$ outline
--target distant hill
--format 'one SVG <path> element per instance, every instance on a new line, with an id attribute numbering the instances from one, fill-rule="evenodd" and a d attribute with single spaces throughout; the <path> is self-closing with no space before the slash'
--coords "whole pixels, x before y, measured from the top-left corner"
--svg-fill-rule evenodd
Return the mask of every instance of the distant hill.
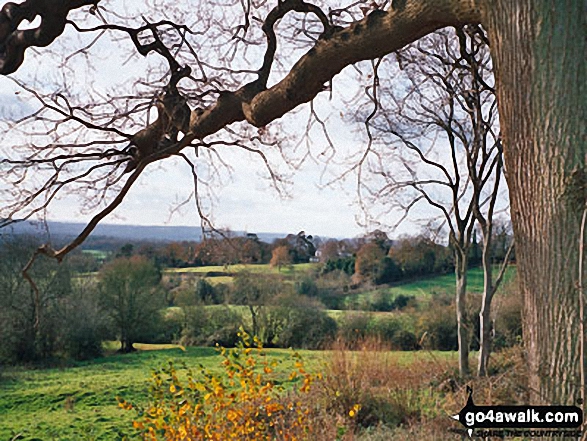
<path id="1" fill-rule="evenodd" d="M 147 226 L 131 225 L 99 224 L 89 237 L 89 242 L 101 238 L 109 238 L 131 242 L 162 242 L 185 241 L 202 241 L 202 231 L 201 227 L 179 226 Z M 81 223 L 58 222 L 48 221 L 47 225 L 52 239 L 57 242 L 65 241 L 78 235 L 86 225 Z M 45 228 L 43 224 L 25 221 L 13 224 L 0 230 L 0 234 L 28 234 L 46 236 Z M 287 233 L 256 233 L 260 240 L 271 243 L 274 239 L 285 237 Z M 245 235 L 245 232 L 235 231 L 234 235 Z"/>

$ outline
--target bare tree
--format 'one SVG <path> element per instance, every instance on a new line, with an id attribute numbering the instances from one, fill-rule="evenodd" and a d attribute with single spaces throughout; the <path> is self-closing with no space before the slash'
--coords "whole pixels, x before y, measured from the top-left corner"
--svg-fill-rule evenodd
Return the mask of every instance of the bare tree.
<path id="1" fill-rule="evenodd" d="M 330 5 L 330 11 L 300 0 L 282 0 L 274 8 L 267 2 L 242 1 L 229 4 L 174 2 L 174 8 L 166 8 L 158 1 L 123 3 L 94 0 L 27 0 L 20 3 L 5 3 L 0 12 L 0 73 L 9 74 L 20 70 L 13 78 L 40 100 L 42 107 L 35 108 L 36 121 L 44 127 L 24 129 L 26 135 L 43 130 L 53 139 L 37 145 L 29 142 L 30 150 L 3 151 L 3 176 L 12 179 L 3 187 L 15 200 L 3 204 L 2 216 L 12 221 L 32 210 L 40 211 L 64 188 L 75 182 L 86 183 L 76 190 L 95 195 L 94 216 L 80 237 L 62 249 L 41 248 L 39 252 L 60 259 L 88 236 L 94 226 L 117 207 L 148 165 L 172 155 L 187 163 L 198 177 L 197 154 L 205 152 L 212 156 L 237 144 L 262 156 L 274 140 L 262 128 L 319 95 L 344 68 L 363 60 L 379 59 L 438 29 L 448 26 L 480 24 L 487 28 L 495 67 L 501 126 L 516 243 L 520 287 L 525 299 L 525 334 L 530 366 L 530 385 L 536 401 L 566 403 L 578 396 L 580 355 L 578 278 L 580 215 L 585 199 L 585 76 L 584 1 L 556 2 L 552 0 L 418 0 L 383 2 L 382 7 L 361 13 L 358 4 Z M 71 37 L 54 72 L 70 72 L 72 59 L 84 59 L 92 67 L 88 74 L 101 71 L 101 60 L 94 53 L 106 39 L 116 40 L 120 48 L 146 57 L 139 81 L 118 84 L 129 91 L 116 97 L 92 94 L 86 80 L 78 90 L 56 88 L 47 83 L 31 82 L 24 77 L 35 47 L 41 48 L 38 55 L 42 69 L 50 69 L 51 51 Z M 291 44 L 282 65 L 276 62 L 277 41 Z M 18 29 L 23 21 L 41 15 L 41 23 L 32 29 Z M 153 105 L 162 112 L 155 118 L 145 118 Z M 101 196 L 106 188 L 115 190 L 107 196 Z M 32 190 L 24 185 L 42 182 Z M 124 69 L 118 69 L 116 76 L 124 77 Z M 11 195 L 13 182 L 19 190 Z"/>
<path id="2" fill-rule="evenodd" d="M 378 212 L 377 218 L 394 215 L 396 227 L 407 218 L 423 218 L 430 225 L 440 217 L 440 230 L 448 230 L 449 242 L 455 256 L 456 310 L 458 331 L 459 367 L 461 375 L 469 375 L 469 350 L 472 328 L 466 305 L 467 285 L 467 274 L 474 230 L 478 217 L 487 214 L 483 219 L 486 224 L 490 224 L 497 199 L 502 165 L 496 102 L 494 93 L 490 59 L 484 31 L 475 25 L 450 31 L 444 30 L 424 38 L 396 54 L 397 64 L 390 61 L 380 64 L 377 74 L 380 86 L 377 92 L 376 112 L 372 112 L 369 125 L 376 139 L 370 145 L 361 167 L 370 173 L 360 171 L 360 195 L 367 214 Z M 401 87 L 387 86 L 387 77 L 392 77 L 400 83 Z"/>

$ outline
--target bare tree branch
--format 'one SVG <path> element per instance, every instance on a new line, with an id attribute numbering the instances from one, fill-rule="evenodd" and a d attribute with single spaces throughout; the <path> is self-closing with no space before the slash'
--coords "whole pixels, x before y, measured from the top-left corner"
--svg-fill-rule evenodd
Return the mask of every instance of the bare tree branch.
<path id="1" fill-rule="evenodd" d="M 90 5 L 96 5 L 100 0 L 27 0 L 19 4 L 10 2 L 3 6 L 0 12 L 0 74 L 6 75 L 15 72 L 23 62 L 25 51 L 31 47 L 44 47 L 50 45 L 56 38 L 62 34 L 66 24 L 67 16 L 71 10 Z M 41 17 L 41 24 L 35 29 L 18 30 L 19 25 L 25 20 L 32 22 L 37 15 Z"/>

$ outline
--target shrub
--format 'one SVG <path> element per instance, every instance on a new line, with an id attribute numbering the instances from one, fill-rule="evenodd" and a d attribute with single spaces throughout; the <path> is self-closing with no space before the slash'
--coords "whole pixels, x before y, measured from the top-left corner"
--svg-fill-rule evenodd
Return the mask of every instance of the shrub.
<path id="1" fill-rule="evenodd" d="M 339 337 L 350 345 L 356 344 L 365 339 L 368 334 L 368 327 L 371 319 L 369 314 L 361 312 L 353 312 L 345 315 L 339 324 Z"/>
<path id="2" fill-rule="evenodd" d="M 499 293 L 496 297 L 493 308 L 496 317 L 494 324 L 495 327 L 494 348 L 500 348 L 510 347 L 520 343 L 522 338 L 522 298 L 514 287 L 514 283 L 511 282 L 506 285 L 503 295 Z"/>
<path id="3" fill-rule="evenodd" d="M 386 292 L 380 291 L 376 291 L 371 298 L 368 306 L 370 310 L 382 312 L 389 312 L 395 309 L 394 302 L 391 298 L 390 294 Z"/>
<path id="4" fill-rule="evenodd" d="M 401 350 L 414 350 L 418 348 L 418 339 L 410 328 L 410 323 L 403 317 L 395 314 L 374 319 L 368 324 L 367 331 L 368 336 L 377 338 L 383 343 L 389 345 L 391 348 Z"/>
<path id="5" fill-rule="evenodd" d="M 355 256 L 349 256 L 347 257 L 332 259 L 328 260 L 323 267 L 322 272 L 324 274 L 337 271 L 341 271 L 345 273 L 350 276 L 354 275 L 355 268 Z"/>
<path id="6" fill-rule="evenodd" d="M 142 342 L 155 344 L 162 343 L 170 343 L 180 339 L 184 322 L 183 314 L 176 309 L 161 310 L 157 316 L 153 317 L 151 326 L 148 332 L 143 333 Z"/>
<path id="7" fill-rule="evenodd" d="M 334 339 L 337 331 L 337 326 L 336 321 L 329 316 L 322 308 L 321 304 L 315 300 L 301 296 L 289 296 L 279 301 L 282 306 L 271 309 L 270 313 L 280 328 L 275 330 L 275 339 L 274 344 L 279 347 L 290 347 L 312 349 L 318 349 Z"/>
<path id="8" fill-rule="evenodd" d="M 239 313 L 228 307 L 222 307 L 206 308 L 202 306 L 190 306 L 182 308 L 184 316 L 184 324 L 181 334 L 180 343 L 185 346 L 200 345 L 214 346 L 216 344 L 227 347 L 233 347 L 236 343 L 238 339 L 238 329 L 242 325 L 243 319 Z"/>
<path id="9" fill-rule="evenodd" d="M 184 346 L 190 346 L 203 345 L 205 340 L 204 339 L 206 332 L 205 330 L 208 322 L 208 315 L 205 308 L 200 306 L 183 306 L 181 310 L 183 314 L 183 326 L 181 332 L 181 336 L 178 343 Z"/>
<path id="10" fill-rule="evenodd" d="M 34 253 L 37 239 L 25 236 L 15 236 L 0 239 L 0 363 L 14 363 L 44 361 L 64 353 L 63 341 L 67 339 L 67 323 L 64 319 L 64 304 L 72 294 L 71 273 L 67 263 L 60 265 L 53 259 L 37 259 L 29 271 L 38 288 L 38 297 L 32 294 L 31 287 L 22 275 L 22 270 Z"/>
<path id="11" fill-rule="evenodd" d="M 99 305 L 97 290 L 89 283 L 78 283 L 74 288 L 71 295 L 63 303 L 64 325 L 65 331 L 63 341 L 65 352 L 71 357 L 78 360 L 85 360 L 101 356 L 102 354 L 102 341 L 106 335 L 108 324 L 103 312 Z"/>
<path id="12" fill-rule="evenodd" d="M 528 362 L 522 345 L 516 345 L 501 350 L 492 355 L 492 361 L 490 369 L 490 375 L 495 376 L 488 382 L 492 389 L 488 395 L 488 400 L 490 399 L 495 402 L 514 404 L 520 404 L 527 403 L 530 398 L 530 391 L 527 386 L 528 370 Z"/>
<path id="13" fill-rule="evenodd" d="M 367 325 L 366 334 L 371 337 L 376 337 L 382 341 L 389 342 L 393 339 L 394 335 L 398 333 L 402 328 L 402 323 L 394 316 L 387 316 L 371 320 Z"/>
<path id="14" fill-rule="evenodd" d="M 280 334 L 280 346 L 310 349 L 317 349 L 321 348 L 335 337 L 337 332 L 337 324 L 335 320 L 327 315 L 326 311 L 303 308 L 297 308 L 287 311 L 289 318 L 287 326 Z"/>
<path id="15" fill-rule="evenodd" d="M 384 344 L 372 338 L 349 344 L 342 339 L 337 341 L 327 362 L 324 374 L 324 380 L 317 385 L 319 391 L 322 395 L 325 412 L 344 416 L 349 408 L 356 405 L 358 410 L 354 423 L 363 428 L 381 425 L 392 427 L 419 420 L 431 409 L 435 409 L 434 397 L 430 392 L 430 381 L 442 368 L 430 362 L 414 363 L 409 369 L 401 365 Z"/>
<path id="16" fill-rule="evenodd" d="M 376 275 L 374 280 L 376 284 L 381 284 L 390 283 L 396 281 L 401 280 L 403 274 L 401 269 L 399 265 L 391 258 L 386 256 L 382 260 L 380 264 L 379 269 Z"/>
<path id="17" fill-rule="evenodd" d="M 309 276 L 305 276 L 296 282 L 296 290 L 297 294 L 310 297 L 316 297 L 320 294 L 316 283 L 314 279 Z"/>
<path id="18" fill-rule="evenodd" d="M 188 289 L 181 287 L 176 295 L 175 302 L 180 306 L 191 306 L 205 304 L 209 305 L 222 303 L 223 299 L 223 289 L 217 289 L 204 278 L 198 277 L 193 288 Z"/>
<path id="19" fill-rule="evenodd" d="M 409 306 L 415 306 L 416 304 L 416 298 L 413 296 L 406 296 L 408 295 L 399 294 L 394 298 L 393 303 L 393 309 L 401 310 Z"/>
<path id="20" fill-rule="evenodd" d="M 422 342 L 422 346 L 429 349 L 451 351 L 457 350 L 458 346 L 457 339 L 457 325 L 454 302 L 446 304 L 443 299 L 432 301 L 427 310 L 420 314 L 418 318 L 417 329 L 417 333 L 421 338 Z"/>
<path id="21" fill-rule="evenodd" d="M 401 294 L 392 299 L 392 294 L 379 290 L 373 294 L 367 307 L 372 311 L 385 312 L 390 312 L 396 310 L 401 310 L 409 306 L 413 306 L 416 304 L 416 300 L 414 296 L 408 296 Z"/>
<path id="22" fill-rule="evenodd" d="M 195 288 L 195 293 L 196 299 L 205 304 L 218 304 L 222 303 L 223 298 L 222 300 L 219 296 L 214 286 L 209 283 L 205 278 L 198 278 Z"/>
<path id="23" fill-rule="evenodd" d="M 275 371 L 276 363 L 268 361 L 260 342 L 241 331 L 236 348 L 229 350 L 219 348 L 225 375 L 216 375 L 202 368 L 198 376 L 188 370 L 187 381 L 180 380 L 178 372 L 170 362 L 169 368 L 153 373 L 150 403 L 145 409 L 119 398 L 119 404 L 123 409 L 138 409 L 138 418 L 133 424 L 145 440 L 169 439 L 210 440 L 224 441 L 229 439 L 248 440 L 299 440 L 312 439 L 313 426 L 309 418 L 310 408 L 300 399 L 292 399 L 296 393 L 305 394 L 310 390 L 314 381 L 321 378 L 306 372 L 301 356 L 294 354 L 295 366 L 288 379 L 295 382 L 293 393 L 285 394 L 283 387 L 277 385 Z"/>
<path id="24" fill-rule="evenodd" d="M 401 239 L 395 246 L 391 248 L 388 255 L 401 269 L 401 274 L 403 278 L 418 277 L 450 271 L 453 267 L 451 252 L 449 248 L 435 243 L 423 237 Z"/>
<path id="25" fill-rule="evenodd" d="M 405 351 L 409 351 L 419 349 L 420 347 L 418 339 L 413 332 L 408 330 L 403 329 L 396 333 L 391 342 L 393 346 L 397 348 Z"/>

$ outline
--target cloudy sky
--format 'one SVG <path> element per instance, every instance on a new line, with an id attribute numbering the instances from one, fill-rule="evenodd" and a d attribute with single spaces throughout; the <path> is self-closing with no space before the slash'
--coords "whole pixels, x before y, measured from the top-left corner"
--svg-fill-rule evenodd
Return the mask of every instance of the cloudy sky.
<path id="1" fill-rule="evenodd" d="M 213 220 L 216 227 L 253 232 L 273 232 L 294 233 L 303 230 L 310 234 L 332 237 L 354 237 L 370 229 L 356 224 L 362 213 L 356 203 L 355 177 L 351 175 L 346 181 L 330 186 L 325 186 L 332 178 L 343 173 L 349 162 L 344 165 L 346 152 L 360 152 L 364 147 L 364 134 L 357 133 L 358 126 L 345 124 L 340 116 L 340 105 L 333 105 L 325 98 L 319 98 L 315 106 L 321 117 L 326 120 L 339 155 L 325 164 L 307 160 L 296 173 L 275 161 L 281 170 L 291 175 L 286 197 L 279 195 L 262 176 L 266 174 L 259 159 L 243 152 L 230 152 L 226 157 L 233 168 L 231 175 L 214 188 L 215 197 L 207 200 L 213 203 Z M 150 225 L 201 225 L 193 203 L 174 210 L 192 191 L 192 177 L 188 168 L 177 160 L 169 159 L 148 169 L 127 196 L 124 203 L 103 222 L 108 223 Z M 61 74 L 49 51 L 62 45 L 71 52 L 78 48 L 75 35 L 68 44 L 67 32 L 49 48 L 29 51 L 24 64 L 14 76 L 21 78 L 31 78 L 47 85 Z M 110 47 L 104 56 L 96 58 L 100 75 L 91 77 L 93 89 L 106 88 L 111 79 L 120 83 L 125 75 L 131 75 L 134 67 L 127 65 L 121 70 L 121 60 L 116 59 L 116 52 Z M 14 84 L 8 78 L 0 77 L 0 117 L 17 116 L 30 110 L 30 104 L 20 94 L 16 96 Z M 63 221 L 89 221 L 91 213 L 83 214 L 80 210 L 80 201 L 71 197 L 63 197 L 52 204 L 47 213 L 47 219 Z M 287 116 L 284 125 L 290 133 L 303 132 L 308 105 L 296 116 Z M 344 95 L 347 88 L 342 74 L 334 82 L 334 96 Z M 313 136 L 311 150 L 320 152 L 325 142 L 323 137 Z M 84 75 L 89 74 L 81 67 L 75 71 L 76 81 L 86 82 Z M 9 148 L 21 140 L 8 138 L 0 141 L 3 148 Z M 396 234 L 413 230 L 413 226 L 407 225 Z M 137 66 L 137 72 L 145 67 Z M 6 2 L 0 0 L 0 7 Z"/>
<path id="2" fill-rule="evenodd" d="M 353 181 L 343 188 L 339 185 L 323 188 L 320 182 L 322 166 L 309 162 L 294 174 L 287 188 L 288 194 L 280 195 L 262 175 L 263 169 L 257 158 L 235 152 L 231 164 L 234 169 L 231 177 L 221 186 L 216 187 L 212 210 L 214 223 L 218 227 L 251 232 L 298 232 L 303 230 L 310 234 L 332 237 L 353 237 L 365 231 L 356 224 L 355 217 L 360 214 L 357 205 L 353 203 L 355 199 Z M 107 223 L 150 225 L 199 225 L 200 221 L 192 201 L 176 211 L 174 209 L 188 197 L 192 189 L 192 179 L 189 169 L 177 160 L 169 159 L 144 175 L 127 196 L 122 206 L 106 219 Z M 79 213 L 77 200 L 65 199 L 57 202 L 48 214 L 52 220 L 72 221 L 88 220 Z"/>
<path id="3" fill-rule="evenodd" d="M 349 166 L 344 164 L 345 152 L 362 149 L 361 134 L 356 133 L 357 126 L 345 125 L 340 118 L 333 118 L 330 133 L 341 154 L 327 164 L 307 159 L 299 170 L 293 170 L 277 159 L 273 163 L 289 177 L 285 194 L 280 194 L 271 186 L 261 160 L 256 156 L 236 150 L 226 156 L 234 170 L 214 188 L 214 197 L 204 199 L 208 204 L 212 204 L 213 221 L 216 227 L 252 232 L 273 232 L 284 233 L 305 231 L 309 234 L 331 237 L 354 237 L 365 232 L 366 228 L 358 225 L 357 220 L 361 215 L 356 199 L 356 181 L 353 175 L 343 182 L 325 185 Z M 152 165 L 130 191 L 122 205 L 106 218 L 105 223 L 148 225 L 201 225 L 193 202 L 176 209 L 192 192 L 192 176 L 185 164 L 175 159 L 168 159 L 159 164 Z M 22 94 L 15 95 L 16 88 L 10 80 L 0 76 L 0 110 L 3 117 L 23 115 L 31 110 L 30 102 L 21 98 Z M 73 197 L 63 197 L 52 204 L 47 213 L 48 220 L 84 222 L 92 217 L 80 211 L 80 201 Z M 284 126 L 294 131 L 297 126 L 302 127 L 308 112 L 303 109 L 298 116 L 289 117 Z M 317 136 L 312 138 L 314 151 L 321 151 L 325 142 L 323 137 Z M 5 148 L 19 141 L 9 139 L 2 139 Z M 322 116 L 329 116 L 328 103 L 323 105 Z"/>

